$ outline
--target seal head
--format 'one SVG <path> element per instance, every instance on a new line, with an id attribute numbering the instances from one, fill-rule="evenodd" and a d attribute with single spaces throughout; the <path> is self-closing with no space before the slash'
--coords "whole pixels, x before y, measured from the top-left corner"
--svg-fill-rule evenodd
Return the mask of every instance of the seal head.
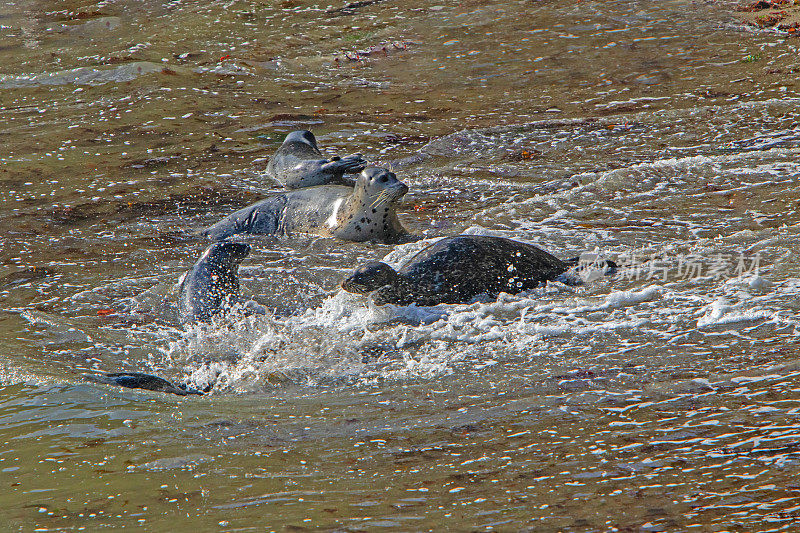
<path id="1" fill-rule="evenodd" d="M 217 242 L 208 247 L 189 271 L 184 275 L 179 284 L 179 310 L 182 323 L 207 321 L 226 307 L 235 302 L 239 294 L 238 266 L 249 255 L 251 248 L 248 244 L 232 242 Z"/>
<path id="2" fill-rule="evenodd" d="M 266 171 L 268 175 L 289 189 L 301 188 L 327 184 L 340 184 L 352 186 L 352 180 L 344 178 L 344 174 L 356 174 L 365 168 L 366 163 L 361 154 L 354 154 L 343 157 L 334 156 L 329 159 L 325 159 L 318 147 L 316 139 L 313 133 L 307 130 L 300 130 L 289 133 L 268 164 Z"/>
<path id="3" fill-rule="evenodd" d="M 299 130 L 289 133 L 282 144 L 303 144 L 309 146 L 313 152 L 320 153 L 315 136 L 311 131 L 305 130 Z M 299 147 L 297 151 L 303 151 Z"/>
<path id="4" fill-rule="evenodd" d="M 377 290 L 385 286 L 395 284 L 399 282 L 399 275 L 395 270 L 385 263 L 381 262 L 370 262 L 356 268 L 352 274 L 342 283 L 342 288 L 347 291 L 353 293 L 366 294 Z"/>
<path id="5" fill-rule="evenodd" d="M 370 167 L 361 172 L 357 180 L 352 194 L 336 213 L 336 218 L 330 221 L 334 236 L 345 240 L 362 241 L 400 242 L 409 235 L 397 217 L 397 203 L 409 190 L 408 186 L 398 180 L 395 174 L 383 168 Z"/>

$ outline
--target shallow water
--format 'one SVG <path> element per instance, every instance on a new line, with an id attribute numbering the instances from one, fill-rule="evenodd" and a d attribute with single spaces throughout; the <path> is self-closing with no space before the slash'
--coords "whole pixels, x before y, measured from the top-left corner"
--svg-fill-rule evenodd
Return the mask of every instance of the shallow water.
<path id="1" fill-rule="evenodd" d="M 9 529 L 58 531 L 142 526 L 151 530 L 273 530 L 792 531 L 800 523 L 798 309 L 800 99 L 795 78 L 800 40 L 737 26 L 729 2 L 652 1 L 379 3 L 347 8 L 289 1 L 8 2 L 0 6 L 0 340 L 1 522 Z M 195 231 L 278 188 L 261 172 L 285 133 L 310 127 L 326 153 L 362 153 L 373 162 L 391 167 L 410 187 L 399 216 L 423 241 L 395 247 L 312 238 L 252 238 L 254 250 L 241 269 L 243 293 L 270 310 L 266 316 L 224 318 L 207 327 L 179 327 L 174 283 L 204 249 Z M 375 308 L 366 299 L 341 292 L 337 284 L 360 262 L 382 258 L 397 265 L 436 237 L 464 232 L 513 236 L 567 258 L 596 249 L 622 265 L 617 275 L 574 287 L 554 283 L 531 292 L 465 305 Z M 182 398 L 84 383 L 80 374 L 91 371 L 149 371 L 213 391 L 206 396 Z"/>

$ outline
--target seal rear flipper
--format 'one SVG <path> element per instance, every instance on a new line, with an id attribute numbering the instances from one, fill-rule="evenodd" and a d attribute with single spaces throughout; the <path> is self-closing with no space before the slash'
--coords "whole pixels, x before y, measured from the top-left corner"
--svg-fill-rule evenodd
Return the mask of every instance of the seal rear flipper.
<path id="1" fill-rule="evenodd" d="M 232 213 L 203 231 L 202 235 L 215 242 L 224 240 L 231 236 L 238 234 L 275 234 L 279 231 L 281 213 L 287 201 L 286 196 L 282 194 L 273 196 Z"/>
<path id="2" fill-rule="evenodd" d="M 322 165 L 322 170 L 328 173 L 340 176 L 344 174 L 355 174 L 359 173 L 365 169 L 368 163 L 363 157 L 362 154 L 353 154 L 343 157 L 345 158 L 334 157 L 328 162 Z"/>
<path id="3" fill-rule="evenodd" d="M 274 235 L 280 232 L 281 224 L 281 213 L 279 209 L 271 208 L 273 209 L 254 209 L 250 215 L 238 229 L 237 233 L 243 233 L 255 235 Z M 285 198 L 280 207 L 286 203 Z"/>
<path id="4" fill-rule="evenodd" d="M 597 270 L 602 270 L 604 275 L 611 276 L 615 275 L 618 269 L 618 265 L 613 261 L 601 258 L 595 254 L 586 254 L 563 261 L 569 268 L 575 268 L 584 269 L 591 268 Z"/>
<path id="5" fill-rule="evenodd" d="M 117 373 L 95 374 L 83 374 L 84 379 L 96 383 L 119 386 L 129 388 L 136 388 L 160 392 L 170 393 L 182 396 L 193 394 L 202 395 L 203 392 L 183 386 L 177 386 L 170 382 L 157 376 L 141 373 L 136 373 L 121 372 Z"/>

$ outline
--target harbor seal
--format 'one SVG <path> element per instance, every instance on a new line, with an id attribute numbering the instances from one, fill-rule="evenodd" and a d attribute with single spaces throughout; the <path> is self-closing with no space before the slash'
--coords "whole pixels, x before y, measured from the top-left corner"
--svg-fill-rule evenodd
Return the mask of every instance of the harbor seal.
<path id="1" fill-rule="evenodd" d="M 120 372 L 118 373 L 96 374 L 84 374 L 83 376 L 86 380 L 101 384 L 114 385 L 129 388 L 136 388 L 168 393 L 174 394 L 182 396 L 193 394 L 202 395 L 204 392 L 189 388 L 182 384 L 176 385 L 160 377 L 148 374 L 135 372 Z"/>
<path id="2" fill-rule="evenodd" d="M 468 303 L 476 297 L 485 294 L 495 298 L 500 292 L 515 294 L 533 288 L 540 284 L 558 277 L 579 263 L 579 258 L 564 261 L 532 245 L 500 237 L 468 235 L 442 239 L 421 250 L 397 271 L 383 262 L 371 262 L 357 268 L 341 285 L 345 291 L 363 294 L 372 293 L 374 304 L 420 305 L 431 306 L 443 303 Z M 617 266 L 607 260 L 604 265 L 609 271 Z M 577 279 L 564 281 L 578 283 Z"/>
<path id="3" fill-rule="evenodd" d="M 335 156 L 329 159 L 324 158 L 317 145 L 316 139 L 312 132 L 305 130 L 299 130 L 289 134 L 269 162 L 266 169 L 267 174 L 287 188 L 292 189 L 331 184 L 353 185 L 353 181 L 345 178 L 344 174 L 356 174 L 360 172 L 366 167 L 366 163 L 361 154 L 354 154 L 343 157 Z"/>
<path id="4" fill-rule="evenodd" d="M 181 322 L 187 323 L 208 321 L 213 316 L 234 302 L 238 298 L 239 290 L 238 268 L 243 259 L 247 257 L 251 249 L 249 244 L 231 242 L 220 242 L 209 246 L 189 271 L 179 280 L 179 299 L 178 303 Z"/>
<path id="5" fill-rule="evenodd" d="M 337 185 L 326 185 L 307 188 L 274 195 L 232 214 L 205 230 L 202 234 L 216 242 L 237 234 L 282 235 L 305 233 L 359 242 L 374 241 L 392 243 L 411 238 L 397 217 L 397 201 L 408 192 L 408 187 L 397 179 L 394 173 L 382 168 L 367 168 L 359 175 L 354 188 Z"/>

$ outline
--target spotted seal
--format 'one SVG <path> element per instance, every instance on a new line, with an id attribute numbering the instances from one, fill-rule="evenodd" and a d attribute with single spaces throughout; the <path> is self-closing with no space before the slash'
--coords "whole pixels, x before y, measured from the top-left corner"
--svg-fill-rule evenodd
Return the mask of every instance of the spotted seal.
<path id="1" fill-rule="evenodd" d="M 501 237 L 468 235 L 441 239 L 421 250 L 397 271 L 381 261 L 368 263 L 357 268 L 342 284 L 342 288 L 349 292 L 364 294 L 372 293 L 373 301 L 378 305 L 389 303 L 404 305 L 416 304 L 430 306 L 442 303 L 468 303 L 477 296 L 485 294 L 495 298 L 500 292 L 514 294 L 533 288 L 542 283 L 557 278 L 579 262 L 579 258 L 564 261 L 532 245 Z M 609 270 L 617 266 L 608 260 L 604 266 Z"/>
<path id="2" fill-rule="evenodd" d="M 299 130 L 289 134 L 269 162 L 266 169 L 268 175 L 289 189 L 294 189 L 329 184 L 352 185 L 352 181 L 344 178 L 344 174 L 356 174 L 360 172 L 366 167 L 366 163 L 361 154 L 354 154 L 343 157 L 335 156 L 329 159 L 324 158 L 317 145 L 316 139 L 312 132 L 305 130 Z"/>
<path id="3" fill-rule="evenodd" d="M 182 396 L 193 394 L 202 395 L 204 392 L 189 388 L 182 384 L 176 385 L 160 377 L 148 374 L 135 372 L 120 372 L 118 373 L 96 374 L 84 374 L 83 377 L 88 381 L 110 385 L 114 385 L 129 388 L 136 388 L 154 391 L 174 394 Z"/>
<path id="4" fill-rule="evenodd" d="M 221 242 L 210 245 L 194 265 L 179 281 L 179 311 L 181 322 L 187 323 L 208 321 L 214 315 L 235 301 L 239 293 L 238 266 L 248 255 L 251 248 L 248 244 L 229 242 Z"/>
<path id="5" fill-rule="evenodd" d="M 300 233 L 313 234 L 357 242 L 374 241 L 390 243 L 408 240 L 410 236 L 398 219 L 396 210 L 399 199 L 408 192 L 408 187 L 397 179 L 394 173 L 382 168 L 367 168 L 358 175 L 354 188 L 337 185 L 326 185 L 306 188 L 274 195 L 232 214 L 206 229 L 202 234 L 212 240 L 219 241 L 236 234 L 285 235 Z"/>

